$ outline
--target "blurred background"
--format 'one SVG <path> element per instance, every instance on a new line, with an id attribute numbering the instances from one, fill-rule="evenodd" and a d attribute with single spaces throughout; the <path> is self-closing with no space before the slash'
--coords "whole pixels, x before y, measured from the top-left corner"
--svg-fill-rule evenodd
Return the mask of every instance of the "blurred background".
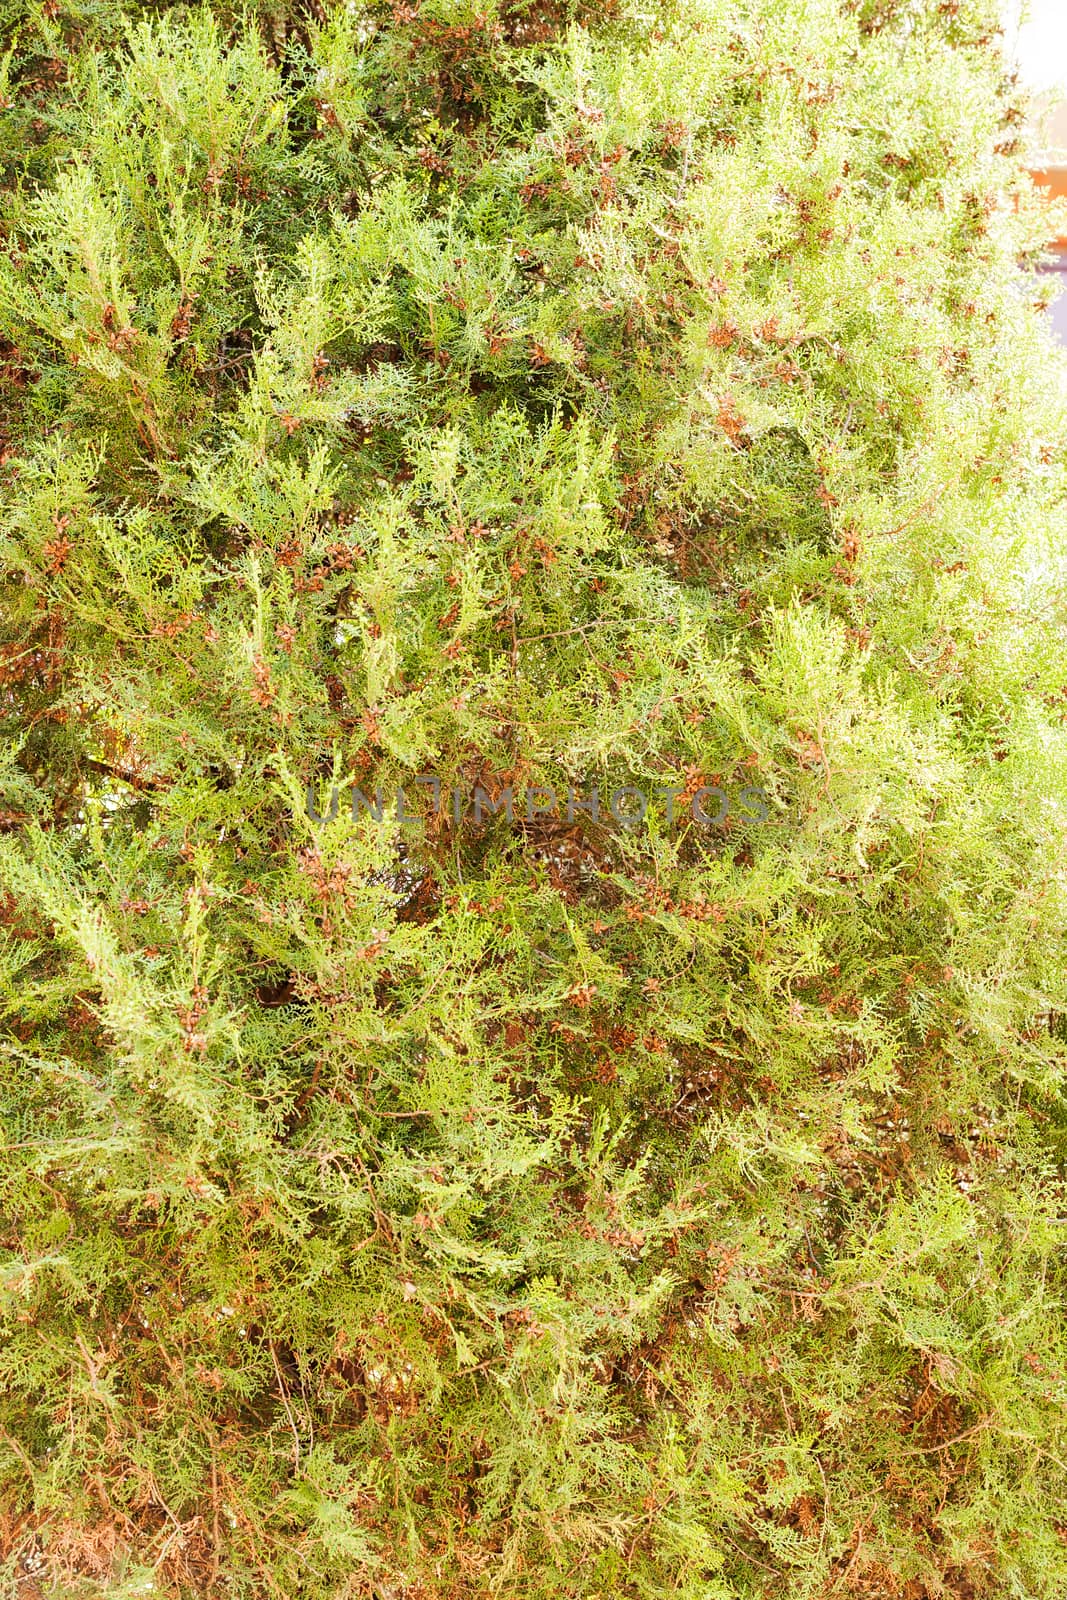
<path id="1" fill-rule="evenodd" d="M 1022 78 L 1031 87 L 1058 103 L 1061 116 L 1067 108 L 1067 0 L 1006 0 L 1004 10 L 1008 49 L 1018 64 Z M 1063 144 L 1067 147 L 1067 124 L 1064 124 Z"/>
<path id="2" fill-rule="evenodd" d="M 1004 13 L 1006 54 L 1016 62 L 1022 82 L 1036 94 L 1033 122 L 1040 146 L 1033 169 L 1036 182 L 1048 187 L 1051 197 L 1067 197 L 1067 0 L 1004 0 Z M 1050 310 L 1060 341 L 1067 345 L 1067 236 L 1060 239 L 1048 270 L 1059 277 L 1062 291 Z"/>

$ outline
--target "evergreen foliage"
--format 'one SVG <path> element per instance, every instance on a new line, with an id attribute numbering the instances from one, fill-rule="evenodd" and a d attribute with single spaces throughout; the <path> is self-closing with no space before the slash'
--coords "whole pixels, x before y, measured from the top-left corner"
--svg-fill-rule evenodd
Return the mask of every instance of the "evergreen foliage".
<path id="1" fill-rule="evenodd" d="M 1050 226 L 1020 168 L 1020 104 L 1001 57 L 993 0 L 356 0 L 199 9 L 108 0 L 3 0 L 0 60 L 0 499 L 0 917 L 0 1579 L 13 1596 L 447 1600 L 773 1600 L 1051 1600 L 1067 1589 L 1067 1338 L 1063 1316 L 1067 1049 L 1067 395 L 1032 273 Z M 436 811 L 429 772 L 443 787 L 681 790 L 673 820 Z M 699 826 L 684 801 L 706 785 L 763 790 L 768 811 Z M 383 821 L 350 800 L 383 793 Z"/>

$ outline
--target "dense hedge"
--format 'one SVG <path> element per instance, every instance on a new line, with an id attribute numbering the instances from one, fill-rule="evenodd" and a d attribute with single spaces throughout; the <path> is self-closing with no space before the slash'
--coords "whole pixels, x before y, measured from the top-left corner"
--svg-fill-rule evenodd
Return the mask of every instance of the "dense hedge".
<path id="1" fill-rule="evenodd" d="M 1 718 L 0 1581 L 14 1597 L 554 1598 L 1049 1600 L 1067 1587 L 1067 1341 L 1064 1324 L 1067 983 L 1067 395 L 1032 269 L 1049 228 L 1020 169 L 1021 109 L 1001 58 L 994 0 L 494 0 L 197 10 L 96 0 L 4 5 L 0 120 L 0 712 Z"/>

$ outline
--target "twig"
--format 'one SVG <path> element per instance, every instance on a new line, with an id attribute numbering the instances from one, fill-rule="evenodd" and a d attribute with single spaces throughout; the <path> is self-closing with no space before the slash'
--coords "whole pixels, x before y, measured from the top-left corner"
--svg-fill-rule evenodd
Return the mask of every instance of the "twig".
<path id="1" fill-rule="evenodd" d="M 95 758 L 85 758 L 84 764 L 94 771 L 130 785 L 134 789 L 141 792 L 161 792 L 170 786 L 171 779 L 156 780 L 147 779 L 135 773 L 125 772 L 117 768 Z"/>
<path id="2" fill-rule="evenodd" d="M 301 1453 L 300 1437 L 289 1401 L 288 1392 L 277 1357 L 273 1341 L 269 1341 L 269 1347 L 280 1390 L 282 1402 L 294 1439 L 294 1470 L 299 1468 Z"/>
<path id="3" fill-rule="evenodd" d="M 990 1426 L 991 1418 L 985 1417 L 968 1429 L 944 1442 L 928 1446 L 916 1446 L 907 1448 L 899 1453 L 906 1455 L 925 1454 L 939 1452 L 946 1450 Z"/>

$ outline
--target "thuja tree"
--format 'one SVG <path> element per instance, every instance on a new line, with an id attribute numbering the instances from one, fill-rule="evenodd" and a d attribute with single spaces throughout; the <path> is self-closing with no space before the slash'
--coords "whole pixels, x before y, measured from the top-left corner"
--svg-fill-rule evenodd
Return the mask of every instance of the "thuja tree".
<path id="1" fill-rule="evenodd" d="M 880 1597 L 1046 1600 L 1067 1585 L 1064 1275 L 1067 398 L 1033 273 L 1048 227 L 1021 172 L 1020 108 L 999 47 L 994 0 L 733 0 L 351 4 L 255 13 L 51 0 L 4 12 L 0 290 L 3 1150 L 0 1189 L 0 1552 L 6 1593 L 23 1596 L 448 1597 Z"/>

